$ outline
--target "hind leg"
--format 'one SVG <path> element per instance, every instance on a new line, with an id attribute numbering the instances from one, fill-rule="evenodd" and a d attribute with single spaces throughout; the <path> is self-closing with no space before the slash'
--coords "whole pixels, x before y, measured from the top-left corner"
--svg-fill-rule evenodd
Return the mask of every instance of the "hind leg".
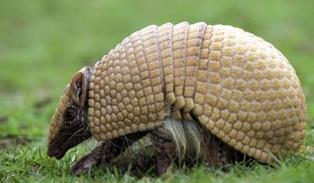
<path id="1" fill-rule="evenodd" d="M 164 130 L 162 127 L 161 127 L 152 131 L 151 136 L 152 134 L 152 140 L 154 145 L 156 149 L 156 154 L 157 174 L 161 175 L 167 172 L 171 171 L 174 162 L 177 157 L 177 151 L 176 146 L 172 141 L 170 137 Z"/>
<path id="2" fill-rule="evenodd" d="M 91 170 L 93 166 L 98 166 L 102 164 L 108 163 L 108 162 L 116 157 L 128 147 L 138 140 L 144 136 L 148 132 L 139 132 L 137 133 L 131 134 L 121 137 L 116 138 L 112 140 L 104 142 L 100 145 L 96 147 L 88 154 L 79 159 L 72 167 L 72 172 L 74 175 L 78 175 L 84 172 L 87 172 Z"/>
<path id="3" fill-rule="evenodd" d="M 222 168 L 227 166 L 236 162 L 244 161 L 245 160 L 245 156 L 241 153 L 237 151 L 236 151 L 221 141 L 217 138 L 213 136 L 210 133 L 206 132 L 208 133 L 204 133 L 204 145 L 206 148 L 205 159 L 208 167 L 211 168 L 216 168 L 214 167 Z"/>
<path id="4" fill-rule="evenodd" d="M 224 150 L 220 143 L 214 138 L 209 138 L 205 137 L 204 141 L 206 150 L 205 157 L 206 164 L 209 168 L 222 167 L 228 164 L 230 161 L 225 152 L 224 151 Z"/>

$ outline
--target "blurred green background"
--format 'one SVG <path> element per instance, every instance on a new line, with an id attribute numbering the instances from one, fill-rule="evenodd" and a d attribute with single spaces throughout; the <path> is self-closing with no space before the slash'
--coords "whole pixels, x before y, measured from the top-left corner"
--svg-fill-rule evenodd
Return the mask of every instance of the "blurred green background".
<path id="1" fill-rule="evenodd" d="M 45 158 L 47 129 L 50 118 L 66 84 L 74 73 L 82 67 L 88 64 L 93 64 L 118 43 L 133 32 L 151 24 L 159 25 L 167 22 L 178 23 L 182 21 L 193 23 L 203 21 L 209 24 L 229 24 L 253 33 L 274 44 L 290 61 L 296 70 L 302 84 L 307 100 L 309 114 L 308 137 L 308 144 L 312 144 L 311 129 L 314 113 L 314 35 L 314 13 L 313 9 L 314 5 L 313 0 L 270 0 L 246 1 L 242 0 L 212 1 L 205 0 L 185 1 L 164 0 L 160 1 L 136 0 L 131 1 L 115 0 L 67 0 L 61 1 L 12 0 L 0 2 L 0 139 L 4 139 L 4 147 L 10 144 L 12 139 L 25 138 L 29 144 L 18 149 L 26 153 L 30 147 L 41 150 L 38 161 L 42 163 L 53 162 Z M 31 170 L 17 171 L 11 158 L 5 159 L 12 156 L 12 151 L 4 148 L 0 150 L 1 170 L 0 176 L 7 177 L 12 172 L 29 176 L 33 174 L 41 177 L 47 169 L 35 173 Z M 69 164 L 59 166 L 68 168 Z M 19 152 L 15 152 L 19 156 Z"/>

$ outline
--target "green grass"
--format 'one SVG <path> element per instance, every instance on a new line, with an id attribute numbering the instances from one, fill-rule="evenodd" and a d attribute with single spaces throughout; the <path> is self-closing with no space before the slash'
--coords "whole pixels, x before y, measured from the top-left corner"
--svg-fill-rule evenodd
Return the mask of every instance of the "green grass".
<path id="1" fill-rule="evenodd" d="M 241 0 L 213 1 L 204 0 L 194 1 L 176 1 L 172 0 L 154 1 L 136 0 L 132 1 L 114 0 L 107 1 L 99 0 L 88 1 L 84 0 L 44 1 L 11 0 L 0 2 L 0 118 L 4 116 L 8 117 L 7 121 L 0 123 L 0 137 L 20 137 L 29 139 L 33 142 L 23 146 L 14 146 L 0 151 L 0 182 L 30 182 L 34 181 L 43 182 L 84 182 L 88 181 L 105 182 L 130 182 L 139 180 L 128 175 L 123 175 L 97 170 L 93 176 L 72 177 L 68 169 L 80 153 L 74 149 L 61 161 L 56 161 L 46 156 L 46 144 L 48 123 L 64 87 L 75 71 L 79 70 L 82 66 L 93 63 L 131 33 L 149 24 L 162 24 L 166 22 L 177 23 L 183 21 L 193 22 L 204 21 L 209 24 L 230 24 L 244 29 L 257 35 L 274 44 L 290 61 L 295 68 L 300 78 L 307 99 L 308 109 L 308 126 L 306 144 L 313 147 L 314 132 L 311 128 L 314 116 L 314 59 L 314 36 L 313 11 L 314 3 L 310 0 L 289 1 L 283 0 L 245 1 Z M 208 171 L 202 166 L 189 171 L 178 171 L 173 174 L 164 176 L 160 178 L 142 178 L 141 182 L 284 182 L 312 182 L 314 178 L 314 163 L 312 154 L 306 154 L 306 157 L 301 156 L 289 158 L 283 161 L 279 167 L 274 169 L 259 165 L 246 168 L 240 165 L 233 166 L 228 173 L 217 170 Z M 51 103 L 40 108 L 36 108 L 36 103 L 51 98 Z"/>

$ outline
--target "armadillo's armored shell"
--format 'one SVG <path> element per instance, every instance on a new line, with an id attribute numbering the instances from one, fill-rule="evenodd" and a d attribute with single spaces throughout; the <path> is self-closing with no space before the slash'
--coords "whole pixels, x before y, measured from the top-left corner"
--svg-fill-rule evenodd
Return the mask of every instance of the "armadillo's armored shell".
<path id="1" fill-rule="evenodd" d="M 140 31 L 136 32 L 126 39 L 94 66 L 95 70 L 91 79 L 89 93 L 89 118 L 91 130 L 97 140 L 105 140 L 133 132 L 145 130 L 161 125 L 161 121 L 165 115 L 171 115 L 177 118 L 192 118 L 197 120 L 221 140 L 243 153 L 265 162 L 270 161 L 274 155 L 280 155 L 297 151 L 303 144 L 305 124 L 305 99 L 298 79 L 294 70 L 285 57 L 269 43 L 255 36 L 240 29 L 229 26 L 217 25 L 212 26 L 201 23 L 190 25 L 186 22 L 175 25 L 167 24 L 160 26 L 150 26 Z"/>

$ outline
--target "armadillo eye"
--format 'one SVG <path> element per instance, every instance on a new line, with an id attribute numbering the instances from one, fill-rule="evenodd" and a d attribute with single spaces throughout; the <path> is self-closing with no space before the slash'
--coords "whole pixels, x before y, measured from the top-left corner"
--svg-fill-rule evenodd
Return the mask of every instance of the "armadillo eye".
<path id="1" fill-rule="evenodd" d="M 64 118 L 66 121 L 70 121 L 71 122 L 75 120 L 76 116 L 75 110 L 74 112 L 71 108 L 70 108 L 66 110 L 64 114 Z"/>

